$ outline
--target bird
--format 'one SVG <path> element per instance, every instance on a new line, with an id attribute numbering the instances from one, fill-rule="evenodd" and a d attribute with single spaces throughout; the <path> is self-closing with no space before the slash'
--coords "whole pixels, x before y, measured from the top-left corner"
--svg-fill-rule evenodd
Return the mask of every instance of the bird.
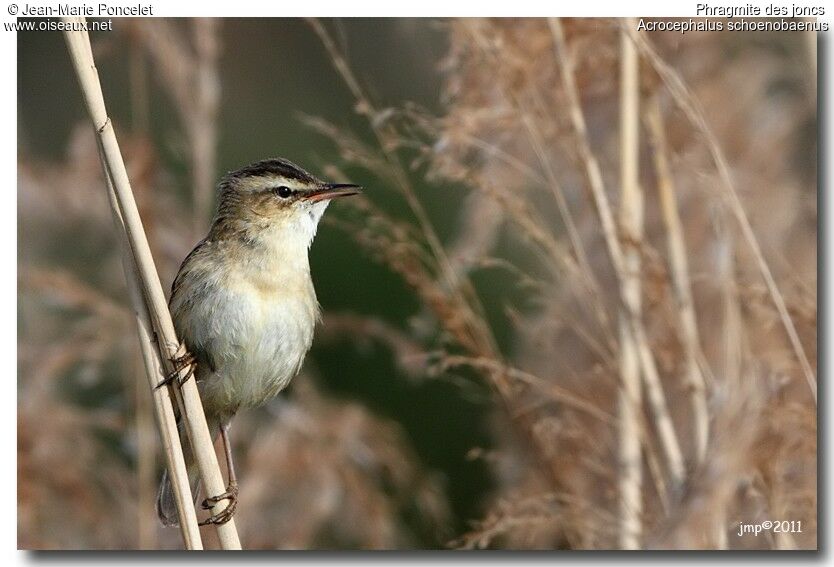
<path id="1" fill-rule="evenodd" d="M 311 274 L 308 254 L 320 220 L 331 200 L 361 193 L 360 185 L 324 182 L 284 157 L 261 160 L 226 174 L 218 184 L 218 207 L 208 233 L 183 260 L 172 285 L 169 306 L 177 335 L 186 353 L 173 359 L 174 369 L 160 385 L 178 383 L 195 376 L 212 439 L 222 438 L 229 480 L 225 493 L 205 498 L 202 508 L 209 509 L 221 500 L 229 500 L 225 509 L 203 521 L 201 525 L 226 523 L 237 509 L 238 487 L 229 437 L 230 422 L 239 410 L 260 406 L 276 396 L 297 375 L 311 346 L 320 311 Z M 170 478 L 165 470 L 161 481 L 156 506 L 162 525 L 178 525 L 178 514 Z M 192 455 L 185 455 L 190 485 L 196 504 L 199 492 L 199 475 Z M 185 425 L 179 424 L 181 436 Z"/>

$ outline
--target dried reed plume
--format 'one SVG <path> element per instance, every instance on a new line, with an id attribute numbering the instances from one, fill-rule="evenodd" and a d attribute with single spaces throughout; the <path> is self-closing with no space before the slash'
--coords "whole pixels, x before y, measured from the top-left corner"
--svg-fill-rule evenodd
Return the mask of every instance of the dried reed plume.
<path id="1" fill-rule="evenodd" d="M 814 527 L 816 379 L 808 352 L 816 351 L 814 255 L 793 256 L 793 250 L 815 245 L 815 208 L 803 218 L 800 188 L 813 196 L 815 183 L 800 161 L 758 171 L 762 156 L 743 151 L 751 142 L 738 129 L 755 127 L 765 114 L 779 141 L 770 147 L 757 135 L 757 151 L 770 155 L 787 144 L 800 144 L 799 115 L 814 118 L 813 96 L 773 101 L 765 88 L 770 81 L 787 80 L 807 89 L 804 72 L 786 78 L 777 61 L 741 84 L 734 79 L 745 58 L 767 58 L 742 36 L 734 36 L 741 60 L 729 59 L 719 35 L 699 34 L 681 39 L 634 33 L 635 22 L 465 19 L 445 22 L 452 46 L 443 65 L 445 114 L 438 118 L 412 104 L 383 109 L 371 101 L 323 23 L 310 21 L 375 137 L 376 146 L 317 118 L 306 122 L 335 142 L 343 162 L 331 168 L 360 167 L 402 196 L 413 216 L 400 217 L 369 201 L 357 203 L 352 214 L 336 221 L 372 255 L 404 278 L 431 315 L 439 338 L 423 332 L 428 369 L 437 374 L 471 370 L 494 388 L 496 434 L 505 440 L 493 465 L 502 480 L 484 519 L 455 544 L 465 547 L 680 548 L 815 547 L 816 529 L 755 541 L 735 535 L 737 523 L 783 516 Z M 457 236 L 443 243 L 423 211 L 413 178 L 466 192 Z M 477 278 L 483 270 L 500 268 L 513 276 L 525 297 L 499 306 L 514 332 L 510 345 L 498 347 Z M 498 252 L 502 239 L 533 254 L 534 262 Z M 760 199 L 782 199 L 793 218 L 760 207 Z M 787 48 L 806 58 L 802 38 L 784 38 Z"/>

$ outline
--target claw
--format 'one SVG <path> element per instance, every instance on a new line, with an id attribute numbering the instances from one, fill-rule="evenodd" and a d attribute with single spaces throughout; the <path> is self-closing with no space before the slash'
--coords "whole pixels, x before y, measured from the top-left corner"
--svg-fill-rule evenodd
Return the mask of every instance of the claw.
<path id="1" fill-rule="evenodd" d="M 175 382 L 181 387 L 184 383 L 194 375 L 196 368 L 196 358 L 182 345 L 178 352 L 185 352 L 182 355 L 173 357 L 170 360 L 173 365 L 173 370 L 159 383 L 155 386 L 155 390 L 169 385 Z M 188 368 L 185 376 L 179 377 L 179 373 Z"/>
<path id="2" fill-rule="evenodd" d="M 235 512 L 238 500 L 238 487 L 236 482 L 232 482 L 227 486 L 227 490 L 222 494 L 206 498 L 202 504 L 202 508 L 208 510 L 212 508 L 218 503 L 224 500 L 230 501 L 223 510 L 213 515 L 199 523 L 199 525 L 217 525 L 226 523 L 231 519 Z"/>

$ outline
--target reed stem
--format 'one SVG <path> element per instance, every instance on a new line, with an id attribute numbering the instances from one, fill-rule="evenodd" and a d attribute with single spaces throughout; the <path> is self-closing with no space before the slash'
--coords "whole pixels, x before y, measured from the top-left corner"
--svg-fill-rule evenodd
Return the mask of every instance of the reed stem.
<path id="1" fill-rule="evenodd" d="M 652 412 L 654 424 L 671 481 L 671 489 L 676 490 L 683 484 L 685 473 L 684 461 L 677 435 L 673 425 L 655 361 L 642 320 L 632 299 L 635 294 L 627 292 L 627 287 L 622 285 L 628 278 L 625 257 L 617 226 L 603 180 L 601 167 L 591 147 L 584 115 L 579 99 L 578 89 L 575 82 L 573 60 L 568 52 L 561 24 L 558 19 L 551 19 L 551 31 L 557 51 L 560 57 L 562 82 L 568 99 L 570 116 L 576 135 L 580 156 L 584 164 L 590 195 L 597 212 L 611 263 L 620 283 L 619 296 L 621 312 L 625 318 L 636 345 L 647 403 Z"/>
<path id="2" fill-rule="evenodd" d="M 127 173 L 112 123 L 107 113 L 103 95 L 88 36 L 87 31 L 65 31 L 65 38 L 88 111 L 97 135 L 109 186 L 113 188 L 111 206 L 118 226 L 120 219 L 131 253 L 127 262 L 133 262 L 136 270 L 127 270 L 129 285 L 135 285 L 138 296 L 140 288 L 149 317 L 147 321 L 153 325 L 140 326 L 149 337 L 156 335 L 159 353 L 167 371 L 174 370 L 171 360 L 177 356 L 180 347 L 132 191 Z M 225 486 L 196 385 L 195 380 L 189 379 L 180 388 L 182 403 L 180 409 L 204 486 L 210 495 L 225 493 Z M 216 526 L 222 549 L 240 549 L 240 544 L 233 518 L 229 522 Z M 174 417 L 169 395 L 156 390 L 154 401 L 165 405 L 165 420 Z M 167 420 L 161 431 L 163 443 L 175 446 L 170 424 Z M 180 468 L 178 458 L 169 458 L 172 476 L 183 479 L 184 467 Z M 185 526 L 183 531 L 186 544 L 199 548 L 193 538 L 193 526 Z M 228 505 L 228 501 L 220 501 L 211 509 L 213 515 L 220 512 Z M 184 512 L 183 489 L 178 495 L 178 507 Z M 83 24 L 84 18 L 67 18 L 68 23 Z M 181 516 L 183 526 L 188 521 L 188 513 Z"/>
<path id="3" fill-rule="evenodd" d="M 166 461 L 175 495 L 184 545 L 190 550 L 199 550 L 203 548 L 182 448 L 180 441 L 170 390 L 154 388 L 164 377 L 162 370 L 163 366 L 158 349 L 154 348 L 153 325 L 141 291 L 136 268 L 127 240 L 123 220 L 119 211 L 111 178 L 105 165 L 104 171 L 112 213 L 120 243 L 124 271 L 132 308 L 135 315 L 142 359 L 152 393 L 157 421 L 159 425 Z"/>
<path id="4" fill-rule="evenodd" d="M 721 181 L 722 197 L 725 203 L 734 216 L 753 256 L 757 267 L 778 313 L 787 337 L 799 363 L 815 404 L 817 403 L 817 377 L 803 345 L 784 298 L 774 277 L 733 181 L 728 161 L 715 135 L 707 122 L 702 106 L 686 86 L 680 74 L 663 59 L 648 39 L 632 30 L 627 30 L 641 53 L 652 66 L 665 85 L 673 99 L 693 126 L 700 132 L 704 139 Z"/>
<path id="5" fill-rule="evenodd" d="M 628 240 L 623 252 L 624 275 L 620 285 L 638 317 L 641 309 L 640 252 L 643 229 L 644 199 L 639 183 L 639 101 L 638 62 L 633 44 L 623 33 L 621 39 L 620 88 L 620 167 L 621 199 L 619 215 L 620 228 Z M 621 310 L 619 323 L 620 331 L 620 364 L 621 384 L 619 394 L 619 449 L 620 471 L 619 483 L 620 519 L 619 544 L 622 549 L 637 549 L 641 548 L 643 496 L 642 491 L 643 478 L 641 448 L 641 428 L 642 392 L 638 346 L 628 323 L 628 314 Z"/>
<path id="6" fill-rule="evenodd" d="M 653 155 L 662 215 L 667 235 L 670 268 L 672 283 L 675 293 L 680 321 L 681 340 L 684 347 L 686 370 L 686 381 L 691 405 L 696 457 L 697 463 L 701 463 L 706 455 L 709 432 L 709 415 L 707 403 L 705 379 L 699 363 L 702 353 L 697 321 L 690 283 L 690 273 L 683 233 L 683 228 L 675 192 L 675 188 L 668 161 L 663 120 L 658 99 L 654 97 L 650 102 L 646 114 L 649 133 L 653 148 Z"/>

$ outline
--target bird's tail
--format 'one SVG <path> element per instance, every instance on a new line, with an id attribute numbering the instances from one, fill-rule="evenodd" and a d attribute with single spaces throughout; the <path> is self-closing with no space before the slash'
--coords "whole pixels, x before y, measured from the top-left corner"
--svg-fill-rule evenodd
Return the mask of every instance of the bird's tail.
<path id="1" fill-rule="evenodd" d="M 179 516 L 176 504 L 176 498 L 167 468 L 163 472 L 156 503 L 157 514 L 163 526 L 179 526 Z M 200 481 L 199 474 L 187 436 L 182 419 L 178 423 L 178 428 L 183 447 L 190 488 L 195 505 L 199 498 L 200 488 Z M 220 429 L 218 420 L 210 420 L 208 424 L 212 440 L 216 439 Z"/>

